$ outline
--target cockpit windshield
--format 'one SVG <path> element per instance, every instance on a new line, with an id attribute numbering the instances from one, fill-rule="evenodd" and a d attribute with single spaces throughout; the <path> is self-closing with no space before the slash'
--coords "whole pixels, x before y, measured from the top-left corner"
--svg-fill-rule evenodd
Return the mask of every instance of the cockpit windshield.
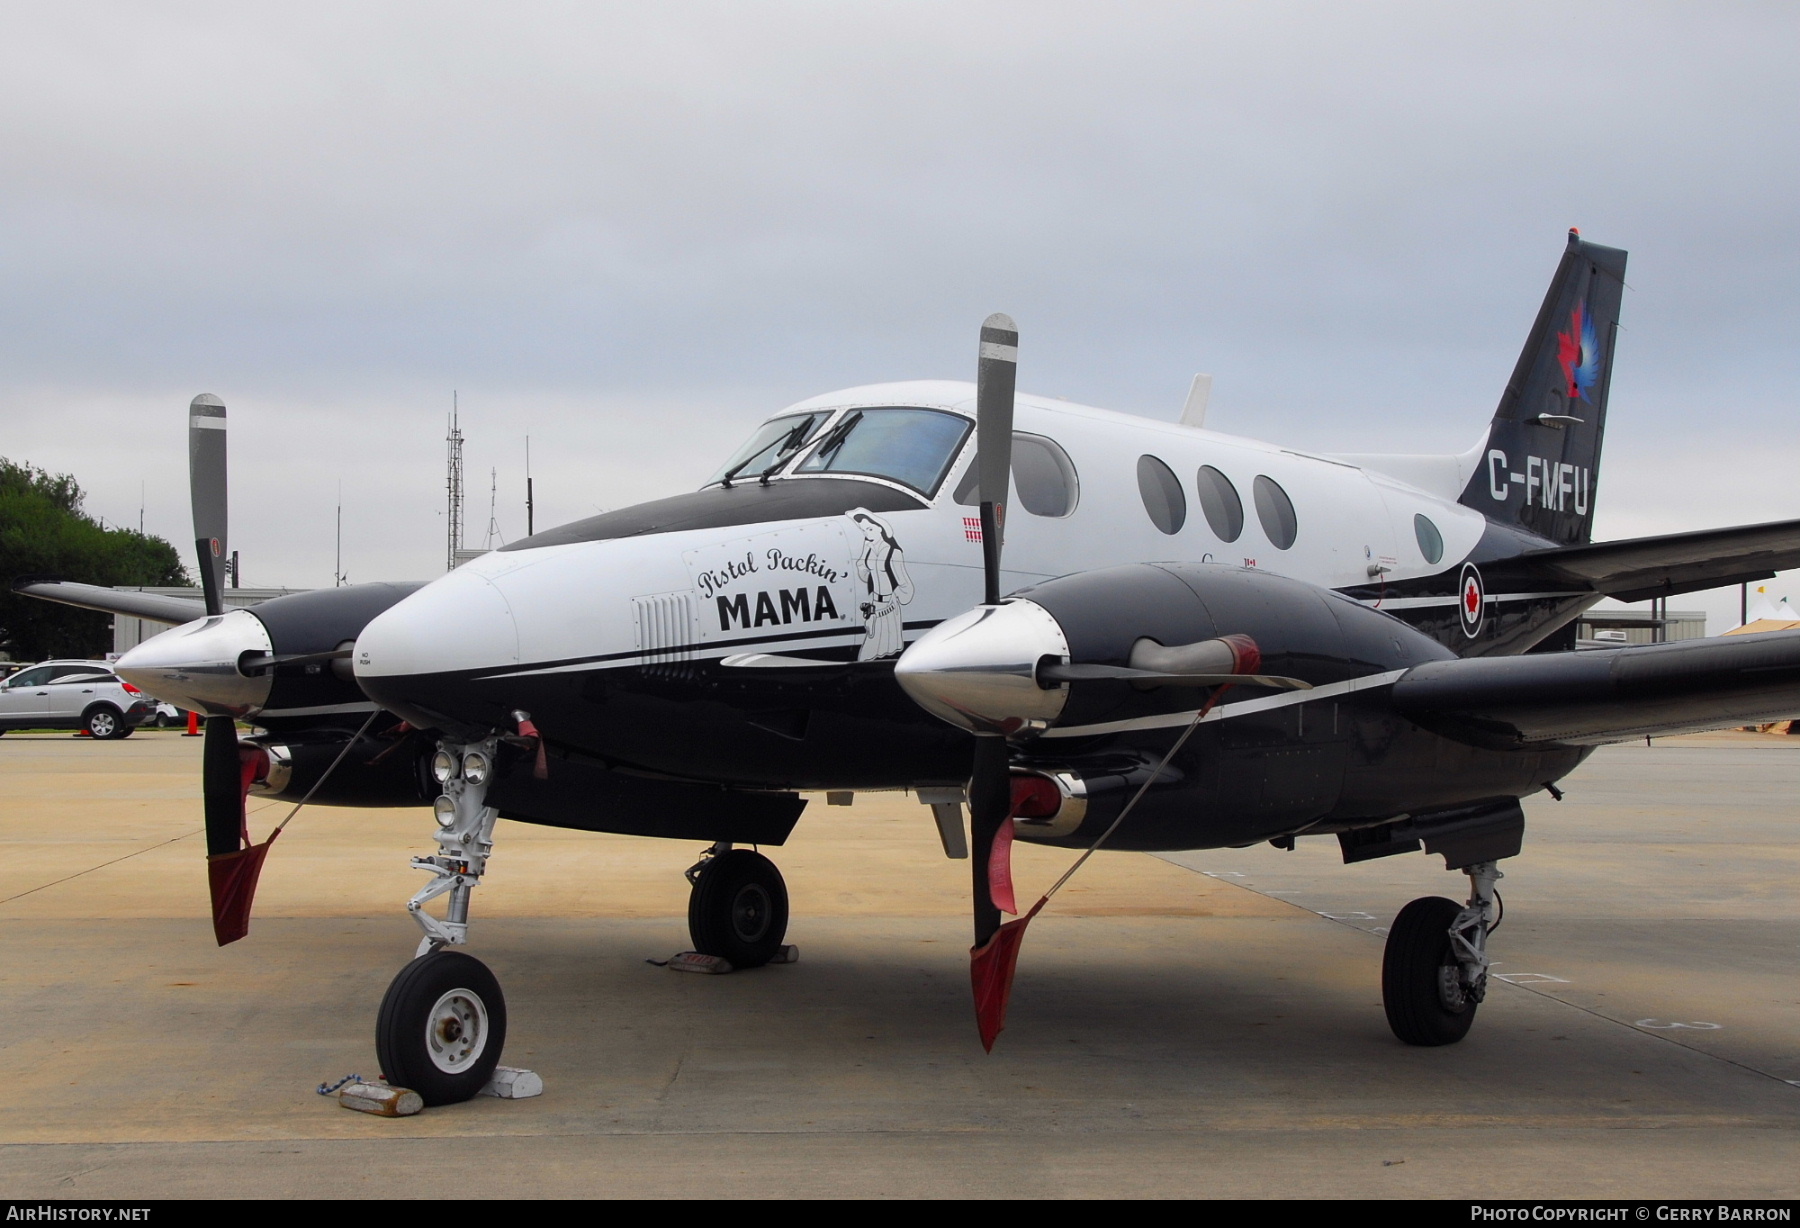
<path id="1" fill-rule="evenodd" d="M 906 485 L 932 498 L 972 428 L 971 419 L 946 411 L 918 408 L 874 408 L 848 411 L 824 436 L 794 472 L 848 474 L 880 477 Z"/>
<path id="2" fill-rule="evenodd" d="M 740 477 L 754 478 L 789 459 L 812 438 L 820 425 L 830 417 L 831 410 L 812 413 L 782 416 L 764 423 L 756 432 L 714 475 L 707 483 L 728 482 Z"/>

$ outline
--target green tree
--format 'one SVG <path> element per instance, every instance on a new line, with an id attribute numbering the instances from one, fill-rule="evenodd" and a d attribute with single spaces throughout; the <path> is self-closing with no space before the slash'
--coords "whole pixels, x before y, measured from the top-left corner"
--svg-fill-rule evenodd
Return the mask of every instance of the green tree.
<path id="1" fill-rule="evenodd" d="M 84 494 L 72 475 L 57 475 L 0 457 L 0 583 L 0 647 L 16 660 L 33 661 L 50 657 L 97 657 L 112 649 L 111 615 L 23 597 L 11 591 L 10 584 L 18 576 L 41 575 L 96 585 L 192 586 L 175 548 L 164 540 L 129 530 L 107 528 L 83 511 Z"/>

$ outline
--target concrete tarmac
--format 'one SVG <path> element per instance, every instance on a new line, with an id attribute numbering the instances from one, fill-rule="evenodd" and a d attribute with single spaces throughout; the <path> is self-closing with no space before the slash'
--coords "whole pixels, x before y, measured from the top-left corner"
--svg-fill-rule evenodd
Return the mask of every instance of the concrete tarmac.
<path id="1" fill-rule="evenodd" d="M 1530 799 L 1525 854 L 1503 864 L 1507 917 L 1493 944 L 1501 977 L 1466 1042 L 1443 1049 L 1409 1049 L 1389 1034 L 1378 997 L 1382 927 L 1414 895 L 1464 895 L 1464 879 L 1420 854 L 1343 867 L 1333 839 L 1192 854 L 1097 856 L 1028 932 L 1007 1029 L 990 1057 L 975 1038 L 967 978 L 966 863 L 943 859 L 927 809 L 904 795 L 860 795 L 848 809 L 813 803 L 788 846 L 770 851 L 789 881 L 800 963 L 719 977 L 679 975 L 649 964 L 686 947 L 684 869 L 698 846 L 500 824 L 490 876 L 475 895 L 472 951 L 496 970 L 512 1017 L 505 1062 L 538 1070 L 547 1092 L 533 1101 L 482 1100 L 393 1121 L 347 1112 L 312 1089 L 354 1071 L 374 1078 L 373 1021 L 382 992 L 419 938 L 402 905 L 423 880 L 406 858 L 429 850 L 429 811 L 306 810 L 273 847 L 247 940 L 220 950 L 210 940 L 200 823 L 199 740 L 146 730 L 117 744 L 50 734 L 0 737 L 0 932 L 7 938 L 0 1051 L 0 1192 L 11 1198 L 250 1196 L 528 1197 L 533 1196 L 1304 1196 L 1750 1198 L 1800 1195 L 1800 919 L 1792 905 L 1800 862 L 1800 740 L 1724 733 L 1602 750 L 1567 783 L 1567 800 Z M 1049 885 L 1071 854 L 1021 846 L 1015 866 L 1023 900 Z M 286 810 L 253 800 L 257 837 Z"/>

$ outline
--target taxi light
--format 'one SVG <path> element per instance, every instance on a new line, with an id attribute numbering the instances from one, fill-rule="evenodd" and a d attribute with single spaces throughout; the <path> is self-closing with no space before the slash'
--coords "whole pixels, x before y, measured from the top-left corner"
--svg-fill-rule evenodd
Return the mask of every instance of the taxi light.
<path id="1" fill-rule="evenodd" d="M 434 779 L 441 784 L 447 783 L 456 772 L 457 768 L 456 760 L 447 752 L 440 750 L 434 756 L 432 762 L 432 771 Z"/>
<path id="2" fill-rule="evenodd" d="M 1012 806 L 1014 817 L 1031 819 L 1053 817 L 1062 807 L 1062 794 L 1055 782 L 1045 777 L 1036 775 L 1014 775 L 1011 782 L 1012 795 Z"/>
<path id="3" fill-rule="evenodd" d="M 489 775 L 491 766 L 487 757 L 479 752 L 468 752 L 462 760 L 462 768 L 464 779 L 470 784 L 479 785 L 485 782 Z"/>
<path id="4" fill-rule="evenodd" d="M 441 795 L 433 802 L 434 817 L 440 827 L 447 830 L 454 826 L 456 819 L 456 805 L 454 800 L 446 795 Z"/>

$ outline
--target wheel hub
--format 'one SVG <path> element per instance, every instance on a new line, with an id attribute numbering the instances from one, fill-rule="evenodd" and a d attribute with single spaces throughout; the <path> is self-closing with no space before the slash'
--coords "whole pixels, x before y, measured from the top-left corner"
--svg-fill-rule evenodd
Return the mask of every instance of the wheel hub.
<path id="1" fill-rule="evenodd" d="M 458 1073 L 470 1067 L 485 1049 L 488 1035 L 488 1018 L 485 1006 L 478 995 L 468 989 L 454 989 L 442 995 L 426 1017 L 427 1051 L 433 1064 L 444 1073 Z"/>
<path id="2" fill-rule="evenodd" d="M 1446 1010 L 1452 1013 L 1460 1013 L 1468 1004 L 1468 996 L 1462 981 L 1462 971 L 1459 964 L 1451 963 L 1440 966 L 1438 973 L 1438 994 L 1440 1002 Z"/>
<path id="3" fill-rule="evenodd" d="M 739 890 L 732 903 L 731 918 L 733 929 L 739 939 L 747 943 L 753 943 L 761 939 L 767 932 L 773 912 L 772 903 L 766 890 L 757 884 L 748 884 Z"/>

